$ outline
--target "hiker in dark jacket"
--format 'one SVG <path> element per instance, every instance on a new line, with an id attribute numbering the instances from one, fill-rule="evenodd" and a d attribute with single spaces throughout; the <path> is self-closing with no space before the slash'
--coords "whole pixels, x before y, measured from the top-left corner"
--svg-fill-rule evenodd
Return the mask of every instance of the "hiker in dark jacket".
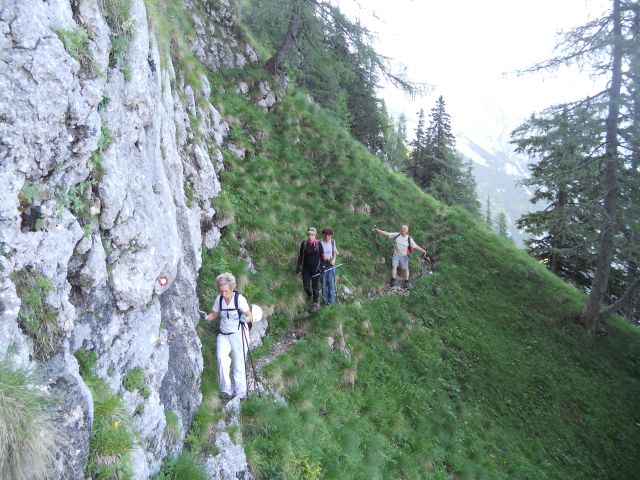
<path id="1" fill-rule="evenodd" d="M 310 304 L 309 313 L 315 312 L 319 307 L 319 299 L 321 276 L 321 264 L 323 256 L 323 250 L 321 242 L 316 239 L 316 228 L 310 227 L 307 231 L 307 239 L 301 243 L 299 251 L 296 273 L 302 273 L 304 289 L 307 295 L 307 299 Z"/>

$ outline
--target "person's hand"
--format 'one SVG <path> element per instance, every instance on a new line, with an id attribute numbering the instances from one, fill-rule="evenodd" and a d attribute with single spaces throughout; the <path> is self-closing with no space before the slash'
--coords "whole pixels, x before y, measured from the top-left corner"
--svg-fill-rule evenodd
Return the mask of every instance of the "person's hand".
<path id="1" fill-rule="evenodd" d="M 296 269 L 296 275 L 301 273 L 301 268 L 298 266 Z"/>
<path id="2" fill-rule="evenodd" d="M 247 318 L 246 314 L 243 313 L 240 317 L 240 323 L 245 324 L 247 323 Z"/>
<path id="3" fill-rule="evenodd" d="M 202 319 L 204 320 L 208 320 L 208 313 L 204 311 L 200 310 L 198 310 Z"/>

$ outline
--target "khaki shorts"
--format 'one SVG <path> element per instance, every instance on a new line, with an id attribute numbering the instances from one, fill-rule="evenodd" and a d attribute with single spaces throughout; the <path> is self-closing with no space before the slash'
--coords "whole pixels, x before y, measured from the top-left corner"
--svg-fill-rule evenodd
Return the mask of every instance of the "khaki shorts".
<path id="1" fill-rule="evenodd" d="M 409 256 L 407 255 L 402 256 L 394 255 L 392 257 L 392 267 L 396 267 L 400 266 L 404 271 L 408 270 L 409 264 Z"/>

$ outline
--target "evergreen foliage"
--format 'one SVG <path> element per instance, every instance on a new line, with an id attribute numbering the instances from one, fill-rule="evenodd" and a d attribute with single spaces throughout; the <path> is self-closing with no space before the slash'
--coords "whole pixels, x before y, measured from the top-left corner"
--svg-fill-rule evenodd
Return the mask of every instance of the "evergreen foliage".
<path id="1" fill-rule="evenodd" d="M 537 118 L 533 118 L 513 133 L 518 146 L 540 156 L 540 165 L 533 180 L 540 187 L 538 197 L 551 197 L 550 211 L 536 212 L 522 219 L 522 225 L 539 235 L 533 250 L 535 255 L 549 257 L 551 268 L 560 272 L 564 269 L 589 291 L 589 299 L 581 315 L 581 321 L 591 333 L 600 328 L 602 319 L 625 306 L 633 312 L 635 303 L 634 294 L 640 286 L 640 277 L 637 272 L 638 252 L 638 222 L 637 200 L 640 192 L 638 156 L 638 108 L 637 91 L 638 79 L 640 2 L 613 0 L 610 11 L 595 20 L 567 32 L 559 46 L 562 54 L 530 69 L 534 71 L 572 63 L 589 66 L 593 75 L 606 78 L 608 85 L 601 92 L 571 104 L 552 107 Z M 574 224 L 579 222 L 583 225 L 574 236 L 562 223 L 564 218 Z M 603 310 L 600 304 L 609 299 L 611 305 Z M 583 247 L 586 253 L 571 256 Z"/>
<path id="2" fill-rule="evenodd" d="M 506 215 L 504 212 L 500 212 L 498 216 L 497 223 L 498 230 L 497 230 L 499 235 L 504 238 L 509 238 L 507 219 Z"/>
<path id="3" fill-rule="evenodd" d="M 573 108 L 562 106 L 549 109 L 539 116 L 535 115 L 513 132 L 512 136 L 517 152 L 526 154 L 539 160 L 529 165 L 531 176 L 521 183 L 533 189 L 531 203 L 542 203 L 546 208 L 522 216 L 517 223 L 519 228 L 524 229 L 530 236 L 524 243 L 530 253 L 549 267 L 551 271 L 584 288 L 590 285 L 595 265 L 594 248 L 598 240 L 599 230 L 596 225 L 602 221 L 602 212 L 595 196 L 602 174 L 601 157 L 593 154 L 598 145 L 603 128 L 597 117 L 603 111 L 603 104 L 589 108 L 580 106 Z"/>
<path id="4" fill-rule="evenodd" d="M 451 130 L 450 115 L 446 112 L 444 98 L 440 96 L 430 114 L 430 123 L 428 127 L 425 126 L 423 109 L 418 114 L 418 124 L 416 130 L 416 136 L 412 144 L 411 161 L 409 167 L 409 172 L 418 185 L 437 199 L 449 205 L 459 205 L 476 215 L 480 213 L 476 190 L 476 182 L 472 172 L 471 164 L 465 161 L 455 148 L 455 138 Z"/>
<path id="5" fill-rule="evenodd" d="M 377 53 L 372 45 L 373 34 L 359 23 L 350 21 L 333 3 L 317 0 L 252 0 L 242 5 L 243 19 L 256 37 L 270 51 L 280 52 L 288 39 L 295 47 L 289 46 L 286 61 L 298 84 L 308 90 L 317 103 L 335 114 L 342 125 L 348 129 L 353 137 L 368 147 L 371 152 L 388 162 L 393 168 L 400 168 L 406 155 L 400 145 L 402 133 L 388 114 L 383 101 L 377 96 L 377 88 L 382 78 L 386 78 L 403 90 L 412 94 L 420 89 L 402 74 L 393 72 L 386 58 Z"/>

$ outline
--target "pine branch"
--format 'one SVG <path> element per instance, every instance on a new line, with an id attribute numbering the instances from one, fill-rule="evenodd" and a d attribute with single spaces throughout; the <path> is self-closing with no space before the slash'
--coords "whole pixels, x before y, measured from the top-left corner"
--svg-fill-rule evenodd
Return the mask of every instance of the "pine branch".
<path id="1" fill-rule="evenodd" d="M 599 311 L 598 317 L 601 321 L 607 318 L 612 314 L 616 312 L 623 304 L 631 298 L 640 287 L 640 277 L 638 277 L 628 288 L 624 294 L 615 302 L 608 307 L 603 310 Z"/>

